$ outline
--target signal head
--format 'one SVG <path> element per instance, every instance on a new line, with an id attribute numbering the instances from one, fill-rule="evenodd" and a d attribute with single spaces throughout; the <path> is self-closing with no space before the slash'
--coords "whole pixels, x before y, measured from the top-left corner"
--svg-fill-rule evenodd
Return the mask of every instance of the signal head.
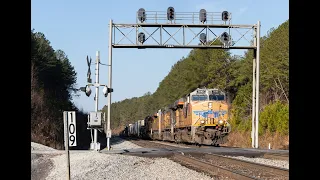
<path id="1" fill-rule="evenodd" d="M 204 23 L 205 21 L 206 23 L 206 18 L 207 20 L 206 16 L 207 18 L 206 11 L 205 9 L 201 9 L 199 13 L 199 18 L 200 22 Z"/>
<path id="2" fill-rule="evenodd" d="M 145 34 L 142 32 L 141 31 L 138 35 L 138 40 L 142 45 L 145 41 Z"/>
<path id="3" fill-rule="evenodd" d="M 175 19 L 175 15 L 174 8 L 173 7 L 169 7 L 167 10 L 167 19 L 171 21 Z"/>
<path id="4" fill-rule="evenodd" d="M 85 92 L 85 93 L 88 98 L 91 94 L 91 91 L 90 86 L 86 85 L 85 87 L 80 87 L 80 91 Z"/>
<path id="5" fill-rule="evenodd" d="M 142 24 L 146 19 L 145 9 L 144 8 L 140 8 L 138 11 L 138 19 Z"/>
<path id="6" fill-rule="evenodd" d="M 86 89 L 85 94 L 89 97 L 91 94 L 91 88 L 88 86 L 86 86 Z"/>
<path id="7" fill-rule="evenodd" d="M 225 21 L 229 20 L 229 15 L 228 11 L 223 11 L 222 14 L 222 20 Z"/>
<path id="8" fill-rule="evenodd" d="M 205 33 L 201 33 L 200 36 L 200 42 L 203 44 L 207 43 L 206 42 L 206 34 Z"/>
<path id="9" fill-rule="evenodd" d="M 103 93 L 105 97 L 107 97 L 109 92 L 109 89 L 106 85 L 103 89 Z"/>
<path id="10" fill-rule="evenodd" d="M 226 43 L 228 43 L 230 40 L 230 36 L 227 32 L 223 32 L 225 33 L 222 33 L 220 38 L 221 42 Z"/>

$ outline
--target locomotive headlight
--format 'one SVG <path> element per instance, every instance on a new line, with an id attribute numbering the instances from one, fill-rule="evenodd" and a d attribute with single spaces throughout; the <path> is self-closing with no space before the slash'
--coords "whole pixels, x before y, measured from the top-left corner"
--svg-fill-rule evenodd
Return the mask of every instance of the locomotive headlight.
<path id="1" fill-rule="evenodd" d="M 209 108 L 212 108 L 212 102 L 209 102 L 208 105 Z"/>
<path id="2" fill-rule="evenodd" d="M 219 125 L 223 125 L 224 121 L 223 120 L 219 120 L 218 123 Z"/>
<path id="3" fill-rule="evenodd" d="M 203 120 L 201 120 L 200 123 L 203 124 L 206 122 Z"/>

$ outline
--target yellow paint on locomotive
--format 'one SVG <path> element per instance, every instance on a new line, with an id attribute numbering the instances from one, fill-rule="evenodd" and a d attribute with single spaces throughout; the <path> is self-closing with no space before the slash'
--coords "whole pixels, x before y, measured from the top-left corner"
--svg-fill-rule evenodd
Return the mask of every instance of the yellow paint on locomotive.
<path id="1" fill-rule="evenodd" d="M 170 129 L 171 127 L 171 110 L 167 110 L 169 111 L 166 111 L 163 113 L 164 117 L 164 124 L 163 122 L 164 126 L 163 129 Z"/>
<path id="2" fill-rule="evenodd" d="M 190 127 L 192 124 L 191 108 L 189 104 L 188 106 L 180 108 L 178 108 L 175 112 L 176 118 L 176 122 L 175 127 L 178 128 Z M 187 109 L 187 110 L 185 109 L 186 107 Z M 188 114 L 185 114 L 186 113 Z"/>
<path id="3" fill-rule="evenodd" d="M 192 125 L 195 126 L 218 126 L 216 125 L 222 126 L 226 125 L 228 120 L 228 106 L 225 101 L 193 101 L 192 103 L 191 101 L 192 121 Z M 223 120 L 223 123 L 219 124 L 219 120 Z M 210 109 L 209 105 L 210 106 L 212 107 Z M 211 105 L 208 104 L 212 103 L 211 104 Z"/>
<path id="4" fill-rule="evenodd" d="M 180 127 L 180 123 L 181 125 L 180 120 L 180 112 L 178 108 L 175 112 L 174 110 L 174 114 L 176 121 L 175 127 L 176 125 L 176 127 Z"/>
<path id="5" fill-rule="evenodd" d="M 153 117 L 152 126 L 152 130 L 157 131 L 159 128 L 159 116 L 155 116 Z"/>
<path id="6" fill-rule="evenodd" d="M 190 101 L 186 99 L 179 99 L 175 104 L 176 109 L 172 110 L 168 108 L 160 111 L 154 115 L 152 125 L 152 130 L 159 130 L 159 120 L 160 122 L 162 132 L 165 129 L 171 129 L 171 119 L 175 120 L 175 124 L 174 128 L 181 128 L 195 126 L 218 126 L 216 125 L 223 126 L 229 126 L 228 119 L 229 119 L 228 114 L 228 106 L 224 97 L 223 100 L 205 100 L 193 101 L 191 97 L 193 95 L 198 95 L 196 94 L 190 94 Z M 213 89 L 206 89 L 207 91 L 211 91 Z M 189 101 L 189 103 L 186 102 Z"/>

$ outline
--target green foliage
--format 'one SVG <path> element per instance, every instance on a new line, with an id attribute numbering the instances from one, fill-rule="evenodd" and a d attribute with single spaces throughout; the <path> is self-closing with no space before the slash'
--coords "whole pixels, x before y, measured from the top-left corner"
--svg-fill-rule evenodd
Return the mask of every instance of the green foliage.
<path id="1" fill-rule="evenodd" d="M 266 105 L 278 101 L 288 103 L 289 93 L 289 80 L 288 76 L 289 62 L 289 21 L 286 21 L 276 29 L 271 29 L 265 37 L 261 38 L 260 73 L 260 104 L 261 110 Z M 231 84 L 239 87 L 235 98 L 232 103 L 233 107 L 232 111 L 233 115 L 232 122 L 237 128 L 248 127 L 244 124 L 251 118 L 252 108 L 252 64 L 253 52 L 249 50 L 243 60 L 239 62 L 240 66 L 236 77 L 231 82 Z M 275 129 L 281 131 L 276 125 Z M 270 128 L 274 127 L 272 124 Z"/>
<path id="2" fill-rule="evenodd" d="M 274 102 L 274 103 L 267 105 L 264 109 L 260 114 L 260 118 L 259 123 L 260 124 L 259 129 L 259 133 L 263 133 L 266 131 L 268 131 L 272 133 L 277 131 L 282 134 L 287 135 L 289 130 L 289 105 L 284 103 L 282 103 L 279 101 Z"/>
<path id="3" fill-rule="evenodd" d="M 251 114 L 250 113 L 252 110 L 251 104 L 252 102 L 252 85 L 248 83 L 240 87 L 235 98 L 232 103 L 233 107 L 231 111 L 232 113 L 231 125 L 233 125 L 233 127 L 237 127 L 239 125 L 244 121 L 251 118 Z M 250 93 L 251 91 L 251 94 L 248 94 L 248 92 Z"/>
<path id="4" fill-rule="evenodd" d="M 192 91 L 198 87 L 205 87 L 210 88 L 217 87 L 227 92 L 232 114 L 231 123 L 234 129 L 245 131 L 251 130 L 252 96 L 252 88 L 253 50 L 247 51 L 243 57 L 232 57 L 227 50 L 211 49 L 193 49 L 186 58 L 183 58 L 173 65 L 170 72 L 159 84 L 159 86 L 153 94 L 149 93 L 141 97 L 128 99 L 118 102 L 112 104 L 111 125 L 113 128 L 133 122 L 139 119 L 143 119 L 148 115 L 154 114 L 157 110 L 170 104 Z M 277 28 L 272 28 L 267 35 L 261 38 L 260 65 L 260 108 L 263 110 L 265 106 L 274 102 L 280 102 L 288 105 L 289 91 L 288 71 L 289 67 L 289 21 L 286 21 Z M 283 123 L 280 127 L 269 125 L 282 132 L 286 131 L 287 124 Z M 281 117 L 277 117 L 281 123 L 286 121 L 283 113 Z M 283 108 L 276 105 L 275 108 Z M 102 110 L 106 112 L 106 106 Z M 266 112 L 270 112 L 267 108 Z"/>
<path id="5" fill-rule="evenodd" d="M 252 121 L 251 117 L 247 117 L 246 119 L 241 122 L 243 123 L 241 123 L 237 126 L 235 126 L 235 129 L 241 132 L 247 131 L 251 131 L 252 127 Z"/>
<path id="6" fill-rule="evenodd" d="M 55 148 L 61 148 L 63 144 L 63 122 L 62 115 L 63 111 L 73 110 L 78 111 L 78 110 L 71 101 L 73 93 L 75 93 L 76 73 L 67 56 L 62 50 L 54 50 L 51 46 L 49 40 L 47 40 L 44 34 L 39 32 L 33 32 L 33 29 L 31 32 L 31 103 L 31 126 L 32 140 L 44 144 L 51 146 L 55 145 Z M 77 123 L 77 127 L 86 127 L 86 115 L 81 112 L 78 112 L 77 116 L 79 120 Z M 82 133 L 79 138 L 84 142 L 88 141 L 87 135 Z M 87 134 L 90 137 L 90 134 Z"/>

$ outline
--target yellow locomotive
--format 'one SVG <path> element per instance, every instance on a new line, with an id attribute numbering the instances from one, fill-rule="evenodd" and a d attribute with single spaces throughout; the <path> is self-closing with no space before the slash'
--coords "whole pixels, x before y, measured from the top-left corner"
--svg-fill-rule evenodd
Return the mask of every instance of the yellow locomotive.
<path id="1" fill-rule="evenodd" d="M 227 135 L 231 132 L 231 127 L 228 121 L 228 105 L 226 101 L 225 93 L 217 89 L 198 88 L 185 97 L 178 100 L 165 108 L 160 110 L 152 116 L 147 116 L 144 121 L 144 127 L 136 127 L 144 131 L 140 133 L 140 137 L 147 137 L 154 139 L 181 142 L 185 142 L 218 146 L 220 144 L 224 144 L 227 140 Z"/>

